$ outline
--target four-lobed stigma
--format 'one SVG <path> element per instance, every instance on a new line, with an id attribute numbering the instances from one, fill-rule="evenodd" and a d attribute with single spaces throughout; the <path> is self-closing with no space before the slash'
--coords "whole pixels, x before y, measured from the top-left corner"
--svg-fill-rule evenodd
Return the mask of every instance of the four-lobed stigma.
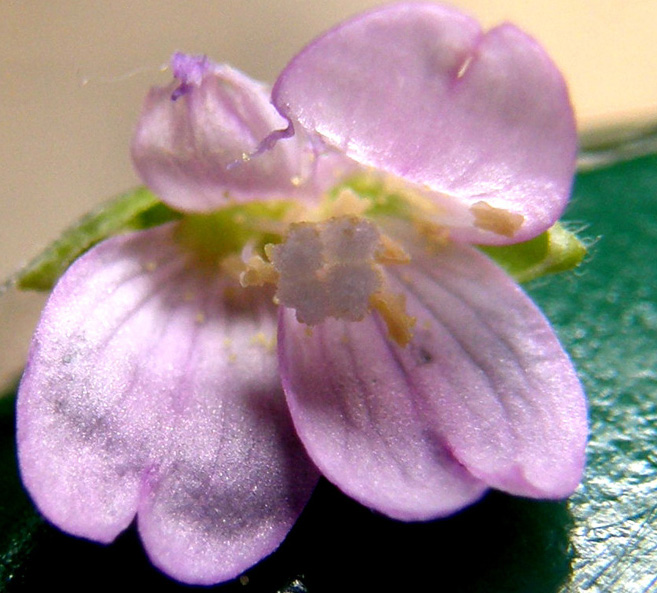
<path id="1" fill-rule="evenodd" d="M 275 300 L 278 304 L 295 309 L 297 320 L 310 326 L 316 325 L 329 318 L 360 322 L 372 310 L 379 311 L 387 326 L 391 338 L 401 345 L 408 343 L 415 320 L 406 314 L 403 296 L 391 294 L 387 286 L 383 266 L 408 263 L 411 259 L 400 246 L 381 231 L 373 221 L 361 216 L 351 214 L 334 216 L 317 222 L 305 221 L 292 223 L 281 243 L 264 245 L 265 259 L 259 255 L 251 257 L 241 277 L 241 284 L 245 286 L 273 283 L 277 286 Z"/>

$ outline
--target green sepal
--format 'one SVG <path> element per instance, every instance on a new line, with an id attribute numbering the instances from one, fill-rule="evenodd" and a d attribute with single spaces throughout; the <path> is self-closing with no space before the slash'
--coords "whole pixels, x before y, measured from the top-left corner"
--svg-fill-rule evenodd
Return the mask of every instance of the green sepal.
<path id="1" fill-rule="evenodd" d="M 141 187 L 113 198 L 85 216 L 72 226 L 12 278 L 12 283 L 22 290 L 49 291 L 73 261 L 97 243 L 111 236 L 128 231 L 145 229 L 177 218 L 181 216 L 163 204 L 155 195 L 145 188 Z"/>
<path id="2" fill-rule="evenodd" d="M 183 216 L 177 236 L 181 242 L 209 261 L 221 260 L 228 255 L 240 253 L 248 243 L 257 251 L 268 243 L 279 243 L 288 226 L 284 221 L 286 214 L 295 207 L 295 202 L 282 200 L 248 202 L 229 206 L 213 212 L 189 214 Z"/>
<path id="3" fill-rule="evenodd" d="M 499 246 L 480 246 L 481 250 L 494 260 L 516 280 L 523 283 L 547 275 L 569 270 L 579 265 L 587 253 L 587 249 L 583 242 L 572 232 L 567 230 L 560 223 L 556 223 L 548 230 L 535 238 L 525 242 L 511 245 Z"/>

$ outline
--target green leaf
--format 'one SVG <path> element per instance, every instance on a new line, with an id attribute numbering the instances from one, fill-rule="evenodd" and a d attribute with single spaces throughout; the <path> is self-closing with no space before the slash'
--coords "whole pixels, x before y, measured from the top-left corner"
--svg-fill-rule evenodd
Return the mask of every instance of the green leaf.
<path id="1" fill-rule="evenodd" d="M 18 272 L 13 281 L 19 289 L 45 291 L 50 290 L 72 262 L 97 243 L 110 236 L 127 231 L 147 228 L 173 219 L 179 216 L 159 201 L 157 197 L 145 188 L 138 188 L 130 192 L 117 196 L 82 218 L 72 226 L 23 269 Z"/>
<path id="2" fill-rule="evenodd" d="M 571 592 L 592 591 L 621 593 L 657 591 L 657 267 L 654 260 L 657 243 L 657 155 L 650 155 L 581 173 L 577 176 L 569 219 L 587 222 L 587 232 L 598 240 L 580 274 L 559 276 L 530 285 L 530 292 L 554 324 L 564 344 L 574 359 L 589 398 L 591 423 L 587 470 L 583 485 L 571 499 L 570 507 L 575 520 L 572 542 L 575 552 L 573 581 L 563 590 Z"/>
<path id="3" fill-rule="evenodd" d="M 18 383 L 14 383 L 0 393 L 0 561 L 0 592 L 12 581 L 15 571 L 19 569 L 34 550 L 33 537 L 43 523 L 23 492 L 16 468 L 15 450 L 13 434 L 14 430 L 13 397 Z"/>
<path id="4" fill-rule="evenodd" d="M 567 230 L 560 223 L 556 223 L 552 228 L 531 240 L 523 243 L 505 246 L 481 246 L 480 249 L 486 253 L 519 282 L 528 282 L 542 276 L 569 270 L 579 265 L 586 254 L 587 250 L 584 244 L 574 233 Z"/>

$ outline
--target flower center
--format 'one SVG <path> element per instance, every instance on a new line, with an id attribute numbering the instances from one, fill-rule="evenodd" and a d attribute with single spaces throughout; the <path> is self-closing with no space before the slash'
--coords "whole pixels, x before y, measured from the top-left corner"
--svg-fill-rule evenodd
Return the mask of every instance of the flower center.
<path id="1" fill-rule="evenodd" d="M 208 214 L 186 214 L 180 222 L 177 235 L 179 242 L 193 252 L 201 262 L 214 266 L 235 258 L 248 247 L 256 251 L 261 250 L 265 244 L 278 241 L 288 225 L 286 218 L 296 207 L 295 202 L 281 201 L 272 201 L 268 202 L 253 202 L 231 206 Z"/>
<path id="2" fill-rule="evenodd" d="M 377 310 L 385 321 L 391 338 L 401 345 L 408 343 L 415 320 L 406 314 L 403 295 L 393 295 L 387 288 L 383 265 L 406 263 L 410 260 L 402 248 L 381 232 L 373 222 L 360 216 L 343 215 L 316 222 L 301 222 L 292 224 L 283 243 L 266 245 L 264 249 L 268 262 L 257 256 L 252 258 L 241 278 L 243 286 L 273 282 L 277 284 L 276 301 L 281 305 L 295 309 L 298 321 L 313 326 L 330 317 L 350 321 L 361 321 L 373 310 Z"/>
<path id="3" fill-rule="evenodd" d="M 184 216 L 179 226 L 179 240 L 193 251 L 199 261 L 237 277 L 243 287 L 269 285 L 276 286 L 275 300 L 277 304 L 295 309 L 297 320 L 310 326 L 316 325 L 329 318 L 358 322 L 376 310 L 387 326 L 390 338 L 404 347 L 411 338 L 415 319 L 407 314 L 404 295 L 392 293 L 387 281 L 385 266 L 409 263 L 410 258 L 400 245 L 383 232 L 375 220 L 386 221 L 394 220 L 417 224 L 413 209 L 403 195 L 390 192 L 378 181 L 363 177 L 336 188 L 312 209 L 292 202 L 249 203 L 232 206 L 210 214 Z"/>
<path id="4" fill-rule="evenodd" d="M 376 262 L 382 247 L 379 233 L 375 226 L 367 220 L 354 217 L 339 217 L 319 223 L 299 223 L 292 225 L 285 243 L 267 246 L 266 253 L 279 275 L 276 297 L 280 304 L 295 309 L 300 322 L 313 325 L 331 317 L 354 321 L 361 321 L 369 310 L 369 296 L 380 291 L 383 283 L 382 272 Z"/>

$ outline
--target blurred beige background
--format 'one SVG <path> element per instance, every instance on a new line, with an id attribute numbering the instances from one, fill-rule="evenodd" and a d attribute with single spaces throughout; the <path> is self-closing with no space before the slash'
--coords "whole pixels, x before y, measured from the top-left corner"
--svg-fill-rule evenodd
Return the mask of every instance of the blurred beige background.
<path id="1" fill-rule="evenodd" d="M 128 144 L 147 87 L 167 82 L 171 75 L 160 70 L 174 50 L 207 54 L 215 60 L 228 62 L 255 77 L 271 82 L 295 51 L 321 31 L 352 14 L 382 2 L 364 0 L 0 0 L 0 176 L 0 280 L 37 253 L 64 228 L 93 205 L 138 183 L 129 161 Z M 471 12 L 487 27 L 510 19 L 542 42 L 565 73 L 570 85 L 581 131 L 614 123 L 657 119 L 657 53 L 654 46 L 657 27 L 657 0 L 456 0 L 450 3 Z M 0 384 L 23 361 L 25 346 L 41 300 L 9 293 L 0 298 Z"/>

